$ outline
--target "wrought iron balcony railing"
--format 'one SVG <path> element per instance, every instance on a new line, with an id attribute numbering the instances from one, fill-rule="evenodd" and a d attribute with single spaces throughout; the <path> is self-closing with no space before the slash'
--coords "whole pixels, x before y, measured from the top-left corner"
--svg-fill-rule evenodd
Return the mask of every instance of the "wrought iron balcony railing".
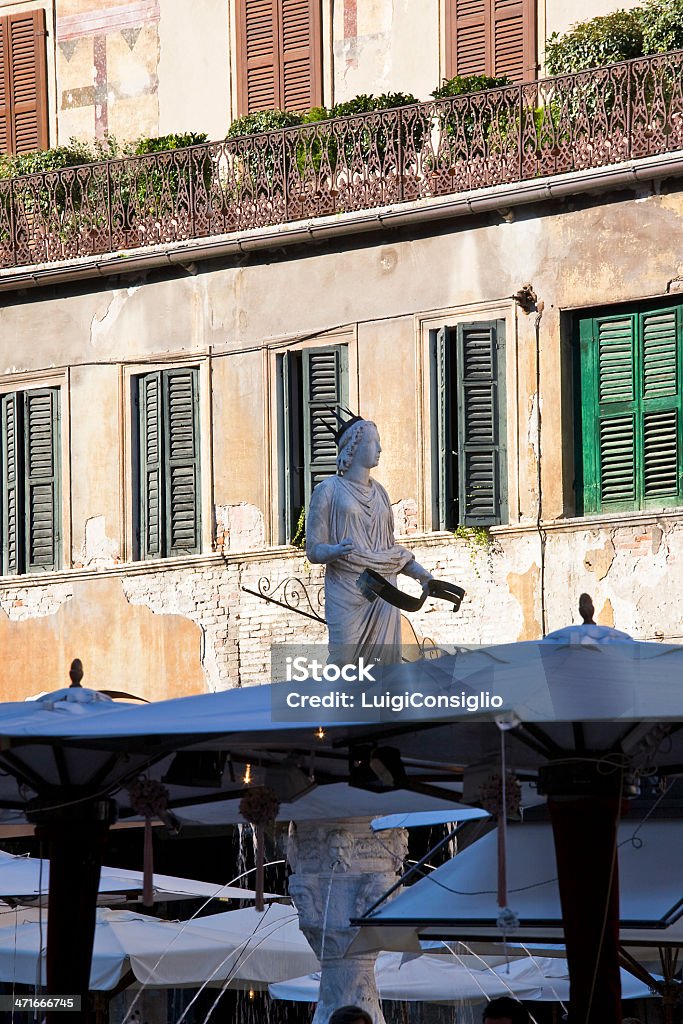
<path id="1" fill-rule="evenodd" d="M 444 195 L 613 164 L 683 149 L 683 50 L 535 82 L 170 151 L 33 174 L 0 181 L 0 267 L 39 264 L 221 234 Z"/>

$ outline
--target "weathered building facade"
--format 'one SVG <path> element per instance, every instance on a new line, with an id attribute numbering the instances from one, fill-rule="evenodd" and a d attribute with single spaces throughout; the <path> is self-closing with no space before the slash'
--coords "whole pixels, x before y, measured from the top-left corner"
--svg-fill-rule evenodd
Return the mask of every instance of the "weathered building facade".
<path id="1" fill-rule="evenodd" d="M 384 113 L 376 121 L 349 118 L 265 136 L 266 142 L 194 148 L 188 162 L 110 163 L 79 177 L 73 171 L 21 180 L 0 208 L 0 379 L 3 489 L 0 642 L 6 664 L 2 699 L 19 699 L 62 682 L 72 657 L 83 659 L 88 684 L 154 699 L 268 680 L 271 642 L 324 637 L 322 625 L 252 595 L 262 576 L 273 586 L 295 576 L 315 594 L 321 577 L 292 543 L 312 484 L 332 466 L 325 407 L 342 401 L 378 423 L 384 451 L 376 474 L 394 501 L 397 530 L 433 574 L 462 583 L 468 595 L 457 617 L 429 602 L 412 622 L 418 634 L 449 644 L 531 639 L 574 620 L 580 591 L 593 594 L 598 619 L 642 638 L 680 639 L 683 589 L 677 570 L 683 551 L 683 147 L 680 54 L 633 64 L 624 116 L 621 71 L 591 72 L 586 82 L 535 86 L 547 33 L 566 27 L 566 4 L 331 1 L 251 4 L 198 0 L 188 12 L 173 0 L 0 2 L 7 68 L 21 68 L 22 47 L 10 51 L 11 26 L 32 20 L 46 112 L 32 122 L 43 146 L 112 132 L 120 137 L 197 130 L 221 139 L 234 115 L 249 108 L 249 90 L 328 104 L 364 91 L 411 90 L 423 100 L 446 74 L 508 71 L 519 84 L 469 107 L 441 101 Z M 249 33 L 263 11 L 271 21 L 264 60 Z M 287 68 L 291 25 L 301 30 L 298 77 Z M 16 139 L 27 123 L 18 93 L 6 109 Z M 163 201 L 152 209 L 148 191 L 160 180 Z"/>

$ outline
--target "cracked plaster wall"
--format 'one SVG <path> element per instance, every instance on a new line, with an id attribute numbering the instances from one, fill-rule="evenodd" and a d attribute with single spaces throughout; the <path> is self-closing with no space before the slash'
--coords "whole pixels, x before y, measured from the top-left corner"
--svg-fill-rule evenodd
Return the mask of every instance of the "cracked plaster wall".
<path id="1" fill-rule="evenodd" d="M 83 658 L 87 682 L 100 688 L 123 690 L 154 700 L 240 685 L 255 685 L 271 678 L 270 649 L 273 643 L 325 643 L 325 627 L 243 591 L 242 586 L 257 590 L 259 578 L 266 577 L 275 585 L 290 577 L 303 581 L 314 600 L 323 580 L 319 567 L 308 564 L 302 553 L 283 553 L 204 559 L 197 564 L 127 574 L 121 570 L 108 576 L 84 578 L 76 574 L 72 582 L 10 581 L 0 589 L 0 648 L 5 653 L 1 699 L 18 699 L 64 684 L 71 658 Z M 682 638 L 683 594 L 675 584 L 683 557 L 683 516 L 661 517 L 656 521 L 603 525 L 577 524 L 573 530 L 550 530 L 547 535 L 545 597 L 548 631 L 578 621 L 578 594 L 587 590 L 594 598 L 597 620 L 642 638 L 678 641 Z M 442 644 L 487 644 L 541 638 L 540 539 L 533 531 L 495 534 L 487 544 L 470 537 L 414 536 L 407 539 L 417 559 L 438 577 L 462 584 L 468 594 L 456 615 L 449 605 L 429 600 L 418 614 L 408 617 L 417 635 Z M 416 593 L 415 582 L 404 580 L 400 586 Z"/>

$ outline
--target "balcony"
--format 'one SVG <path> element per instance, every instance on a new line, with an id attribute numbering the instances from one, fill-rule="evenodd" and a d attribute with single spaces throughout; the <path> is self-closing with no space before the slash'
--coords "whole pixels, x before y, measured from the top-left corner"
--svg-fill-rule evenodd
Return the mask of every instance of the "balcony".
<path id="1" fill-rule="evenodd" d="M 280 225 L 291 222 L 445 196 L 622 163 L 683 149 L 683 50 L 530 83 L 165 152 L 67 168 L 0 181 L 0 269 L 45 264 Z"/>

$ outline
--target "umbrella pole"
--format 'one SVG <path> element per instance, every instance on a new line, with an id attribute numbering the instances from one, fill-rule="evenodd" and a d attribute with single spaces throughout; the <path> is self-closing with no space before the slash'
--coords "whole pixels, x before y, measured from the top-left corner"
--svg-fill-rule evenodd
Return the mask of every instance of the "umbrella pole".
<path id="1" fill-rule="evenodd" d="M 620 816 L 620 796 L 583 796 L 549 799 L 548 804 L 554 835 L 565 940 L 570 979 L 570 1023 L 575 1024 L 621 1024 L 622 1019 L 619 962 L 619 898 L 617 849 L 617 829 Z"/>
<path id="2" fill-rule="evenodd" d="M 89 982 L 96 921 L 96 909 L 101 867 L 108 828 L 113 819 L 113 802 L 106 800 L 67 804 L 63 796 L 60 807 L 43 812 L 36 811 L 31 815 L 36 824 L 36 835 L 47 844 L 50 863 L 50 880 L 48 904 L 47 946 L 46 969 L 47 995 L 53 997 L 80 996 L 81 1011 L 67 1012 L 62 1010 L 48 1011 L 46 1017 L 48 1024 L 66 1024 L 70 1021 L 86 1024 L 91 1018 L 89 1003 Z"/>

